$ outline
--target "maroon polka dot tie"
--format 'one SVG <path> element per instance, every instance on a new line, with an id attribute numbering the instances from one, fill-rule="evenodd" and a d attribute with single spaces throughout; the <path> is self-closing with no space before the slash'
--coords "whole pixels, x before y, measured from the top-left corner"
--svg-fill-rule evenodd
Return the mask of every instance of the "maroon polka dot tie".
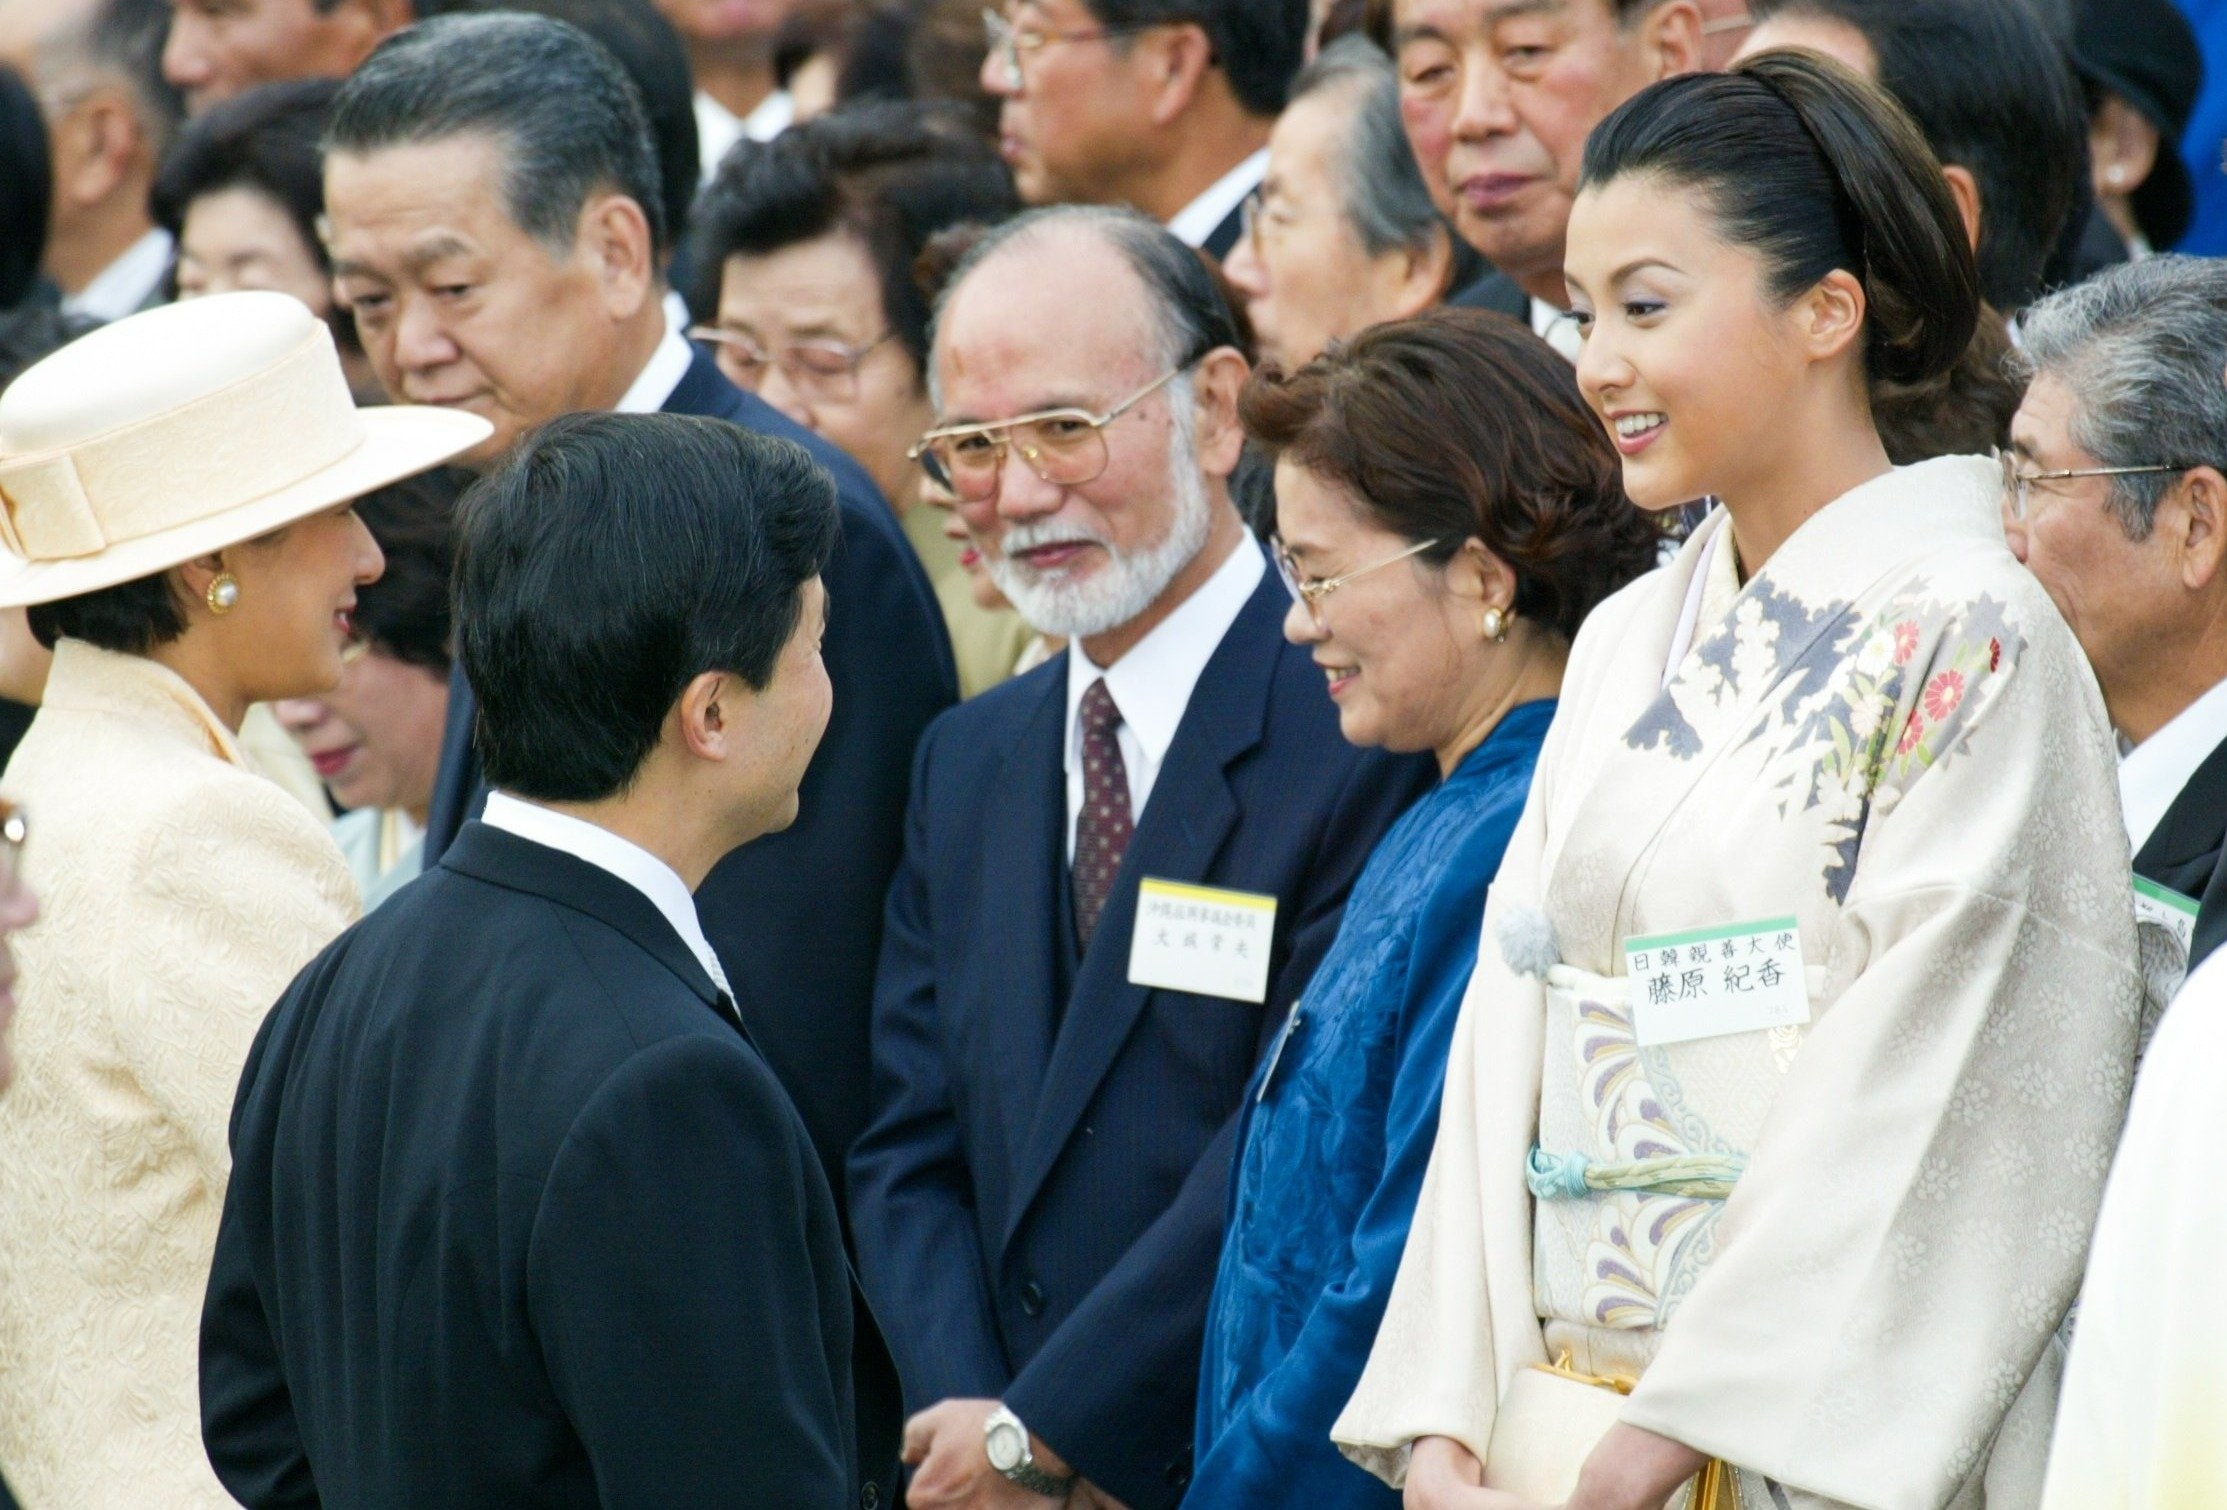
<path id="1" fill-rule="evenodd" d="M 1083 774 L 1083 798 L 1076 825 L 1072 878 L 1078 940 L 1087 949 L 1133 832 L 1128 775 L 1116 732 L 1123 719 L 1102 678 L 1091 683 L 1081 698 L 1078 715 Z"/>

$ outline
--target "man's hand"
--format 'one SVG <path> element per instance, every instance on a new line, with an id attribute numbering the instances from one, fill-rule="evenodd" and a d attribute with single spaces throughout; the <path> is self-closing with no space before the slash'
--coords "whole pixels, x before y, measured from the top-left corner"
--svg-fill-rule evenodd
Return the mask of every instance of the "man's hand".
<path id="1" fill-rule="evenodd" d="M 985 1423 L 1000 1402 L 987 1399 L 949 1399 L 932 1406 L 909 1419 L 904 1429 L 902 1461 L 917 1468 L 906 1497 L 910 1510 L 1046 1510 L 1056 1502 L 1013 1485 L 989 1463 L 985 1445 Z M 1070 1472 L 1067 1464 L 1032 1433 L 1031 1447 L 1035 1463 L 1048 1474 L 1064 1476 Z"/>

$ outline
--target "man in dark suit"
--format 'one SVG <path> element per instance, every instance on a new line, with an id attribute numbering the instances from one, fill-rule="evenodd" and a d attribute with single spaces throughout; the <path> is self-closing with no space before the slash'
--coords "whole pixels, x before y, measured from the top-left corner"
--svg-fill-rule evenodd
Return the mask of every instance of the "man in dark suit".
<path id="1" fill-rule="evenodd" d="M 483 466 L 555 415 L 578 410 L 706 414 L 800 443 L 837 478 L 842 536 L 824 576 L 834 605 L 825 655 L 837 695 L 834 722 L 805 780 L 802 819 L 790 830 L 732 856 L 707 879 L 696 900 L 752 1031 L 795 1098 L 839 1194 L 845 1151 L 863 1124 L 868 1070 L 866 1038 L 883 897 L 900 849 L 904 788 L 919 731 L 956 697 L 956 673 L 931 586 L 874 485 L 846 454 L 730 384 L 669 320 L 662 298 L 659 168 L 635 89 L 606 53 L 575 28 L 539 16 L 493 14 L 433 18 L 386 42 L 336 100 L 326 178 L 336 277 L 382 380 L 394 396 L 464 407 L 493 421 L 496 433 L 469 461 Z M 474 749 L 475 700 L 458 666 L 425 851 L 430 865 L 485 797 Z"/>
<path id="2" fill-rule="evenodd" d="M 794 819 L 799 782 L 828 718 L 831 690 L 818 650 L 828 602 L 818 575 L 837 538 L 832 484 L 800 448 L 705 418 L 579 415 L 545 426 L 477 494 L 463 524 L 457 586 L 459 653 L 483 689 L 482 750 L 497 793 L 432 873 L 353 928 L 307 967 L 267 1019 L 245 1067 L 232 1123 L 233 1167 L 202 1327 L 205 1442 L 226 1488 L 249 1506 L 853 1506 L 860 1502 L 851 1370 L 853 1299 L 837 1210 L 804 1126 L 739 1018 L 689 898 L 722 855 Z"/>
<path id="3" fill-rule="evenodd" d="M 2227 931 L 2227 878 L 2219 870 L 2227 822 L 2227 474 L 2227 265 L 2162 257 L 2111 268 L 2087 284 L 2046 297 L 2023 316 L 2020 358 L 2030 382 L 2014 422 L 2005 514 L 2010 545 L 2049 591 L 2088 655 L 2122 746 L 2121 793 L 2136 879 L 2137 915 L 2178 936 L 2193 969 Z"/>
<path id="4" fill-rule="evenodd" d="M 1023 199 L 1031 204 L 1082 203 L 1131 206 L 1161 222 L 1182 241 L 1220 261 L 1235 247 L 1243 227 L 1243 204 L 1264 177 L 1267 139 L 1303 57 L 1310 12 L 1308 0 L 1031 0 L 1001 7 L 979 82 L 1000 101 L 1000 144 Z"/>
<path id="5" fill-rule="evenodd" d="M 1225 486 L 1242 444 L 1234 404 L 1247 370 L 1204 266 L 1172 236 L 1125 210 L 1040 211 L 992 234 L 951 281 L 933 354 L 941 417 L 928 451 L 1004 592 L 1038 628 L 1070 637 L 1066 654 L 944 715 L 926 735 L 916 764 L 904 864 L 893 886 L 877 990 L 874 1119 L 852 1154 L 851 1210 L 864 1283 L 884 1319 L 906 1391 L 912 1505 L 1035 1506 L 1080 1478 L 1135 1510 L 1175 1505 L 1186 1481 L 1203 1318 L 1215 1272 L 1234 1122 L 1244 1083 L 1335 932 L 1350 883 L 1388 822 L 1431 781 L 1429 765 L 1345 745 L 1319 669 L 1280 635 L 1291 598 L 1237 519 Z"/>

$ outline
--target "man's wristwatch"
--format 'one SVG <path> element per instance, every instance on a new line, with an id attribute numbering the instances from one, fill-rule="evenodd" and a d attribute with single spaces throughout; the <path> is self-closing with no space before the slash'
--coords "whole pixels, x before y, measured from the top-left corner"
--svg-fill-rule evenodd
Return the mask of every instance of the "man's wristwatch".
<path id="1" fill-rule="evenodd" d="M 985 1420 L 985 1446 L 989 1463 L 1007 1480 L 1028 1492 L 1052 1498 L 1065 1498 L 1076 1481 L 1073 1475 L 1053 1475 L 1036 1465 L 1027 1428 L 1011 1410 L 1001 1404 Z"/>

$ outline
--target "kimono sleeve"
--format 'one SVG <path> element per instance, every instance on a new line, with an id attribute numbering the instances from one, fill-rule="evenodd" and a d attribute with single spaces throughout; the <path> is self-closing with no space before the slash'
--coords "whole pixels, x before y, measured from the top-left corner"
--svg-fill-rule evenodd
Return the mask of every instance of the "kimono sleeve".
<path id="1" fill-rule="evenodd" d="M 1992 643 L 1973 623 L 1989 605 L 1972 602 L 1939 633 L 1897 749 L 1924 754 L 1891 766 L 1873 788 L 1850 891 L 1828 947 L 1825 1001 L 1779 1091 L 1721 1221 L 1716 1257 L 1673 1316 L 1623 1419 L 1800 1490 L 1866 1507 L 1940 1507 L 1984 1469 L 2022 1395 L 2053 1391 L 2053 1339 L 2071 1304 L 2132 1075 L 2141 992 L 2112 746 L 2098 696 L 2070 633 L 2034 592 Z M 1975 632 L 1984 674 L 1950 676 L 1951 656 L 1968 666 Z"/>

